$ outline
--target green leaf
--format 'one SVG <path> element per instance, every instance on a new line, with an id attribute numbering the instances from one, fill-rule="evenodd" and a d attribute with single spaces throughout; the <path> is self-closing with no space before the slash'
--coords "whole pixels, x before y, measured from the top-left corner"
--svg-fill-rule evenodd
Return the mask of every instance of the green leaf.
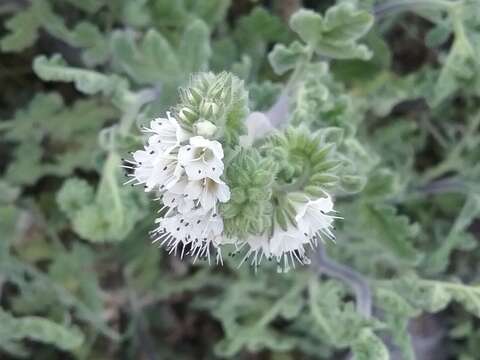
<path id="1" fill-rule="evenodd" d="M 421 279 L 412 275 L 400 279 L 396 285 L 397 291 L 409 300 L 415 306 L 430 312 L 438 312 L 443 310 L 453 301 L 459 302 L 465 309 L 476 317 L 480 317 L 480 286 L 476 285 L 472 286 L 459 283 L 438 281 Z"/>
<path id="2" fill-rule="evenodd" d="M 51 35 L 64 41 L 72 46 L 86 48 L 86 52 L 81 55 L 89 64 L 94 65 L 105 61 L 108 53 L 108 46 L 105 39 L 98 29 L 94 24 L 87 22 L 81 22 L 77 24 L 73 31 L 66 27 L 64 19 L 53 11 L 52 7 L 49 1 L 45 0 L 36 0 L 26 9 L 19 12 L 7 21 L 6 26 L 10 33 L 3 37 L 0 43 L 2 50 L 8 52 L 12 51 L 17 52 L 33 45 L 38 38 L 40 29 L 44 30 Z M 85 10 L 95 12 L 98 7 L 103 5 L 101 1 L 84 1 L 69 0 Z"/>
<path id="3" fill-rule="evenodd" d="M 75 349 L 82 345 L 84 338 L 83 334 L 76 328 L 69 328 L 53 322 L 45 318 L 34 316 L 29 316 L 16 318 L 0 309 L 0 319 L 2 326 L 0 329 L 0 338 L 2 341 L 17 341 L 25 339 L 29 339 L 56 346 L 60 349 L 67 351 Z"/>
<path id="4" fill-rule="evenodd" d="M 17 12 L 17 14 L 6 21 L 5 26 L 10 32 L 2 38 L 0 42 L 1 50 L 5 52 L 18 52 L 34 44 L 38 37 L 38 32 L 42 22 L 37 17 L 36 10 L 33 6 L 23 11 Z"/>
<path id="5" fill-rule="evenodd" d="M 191 0 L 184 0 L 187 11 L 192 15 L 199 18 L 212 27 L 217 24 L 224 20 L 227 15 L 229 7 L 230 7 L 232 0 L 205 0 L 201 1 Z M 170 1 L 169 3 L 169 7 L 173 7 Z"/>
<path id="6" fill-rule="evenodd" d="M 17 230 L 16 225 L 20 214 L 17 208 L 13 206 L 0 206 L 0 231 L 2 235 L 0 242 L 0 264 L 5 263 L 9 255 L 10 247 L 13 243 L 16 238 L 16 234 Z"/>
<path id="7" fill-rule="evenodd" d="M 398 191 L 398 180 L 394 173 L 390 169 L 384 168 L 380 168 L 375 170 L 369 177 L 368 181 L 362 193 L 367 197 L 374 199 L 384 198 L 393 194 Z"/>
<path id="8" fill-rule="evenodd" d="M 132 230 L 137 222 L 144 216 L 145 202 L 145 198 L 134 190 L 120 185 L 120 159 L 116 153 L 110 153 L 107 158 L 102 173 L 102 177 L 93 202 L 89 202 L 76 211 L 72 213 L 71 218 L 74 230 L 82 237 L 93 242 L 123 241 Z"/>
<path id="9" fill-rule="evenodd" d="M 272 322 L 279 318 L 292 320 L 297 317 L 304 304 L 302 293 L 306 283 L 306 277 L 299 278 L 297 282 L 288 287 L 281 284 L 272 287 L 270 294 L 259 296 L 264 290 L 259 282 L 251 282 L 248 277 L 238 280 L 230 286 L 221 298 L 217 298 L 213 314 L 222 324 L 226 337 L 216 345 L 215 352 L 222 357 L 232 357 L 244 349 L 251 351 L 258 351 L 265 348 L 280 351 L 292 349 L 295 343 L 294 338 L 275 329 Z"/>
<path id="10" fill-rule="evenodd" d="M 80 9 L 89 13 L 94 13 L 99 10 L 99 9 L 105 5 L 105 1 L 103 0 L 65 0 L 68 2 L 72 5 Z"/>
<path id="11" fill-rule="evenodd" d="M 400 294 L 389 288 L 378 287 L 375 292 L 375 304 L 383 310 L 382 321 L 388 326 L 395 344 L 399 347 L 403 354 L 405 360 L 415 360 L 415 353 L 412 345 L 412 341 L 408 327 L 410 319 L 419 315 L 421 311 L 414 307 Z"/>
<path id="12" fill-rule="evenodd" d="M 365 11 L 355 9 L 352 3 L 342 3 L 328 9 L 324 17 L 310 10 L 301 9 L 294 14 L 290 20 L 290 26 L 300 37 L 305 42 L 320 55 L 341 59 L 356 58 L 366 59 L 370 58 L 371 54 L 367 47 L 356 43 L 358 39 L 365 35 L 373 24 L 373 19 L 372 15 Z"/>
<path id="13" fill-rule="evenodd" d="M 189 73 L 193 73 L 208 70 L 208 63 L 211 55 L 210 40 L 210 34 L 209 29 L 203 21 L 199 20 L 195 20 L 186 28 L 180 43 L 178 53 L 178 57 L 183 61 L 182 71 Z"/>
<path id="14" fill-rule="evenodd" d="M 93 188 L 85 180 L 76 178 L 71 178 L 66 181 L 65 182 L 60 190 L 57 194 L 57 202 L 61 210 L 65 212 L 67 215 L 72 216 L 84 206 L 92 202 L 94 197 Z"/>
<path id="15" fill-rule="evenodd" d="M 413 247 L 413 240 L 418 232 L 418 227 L 410 223 L 410 221 L 406 216 L 398 215 L 396 209 L 392 206 L 384 204 L 364 204 L 357 210 L 360 217 L 360 227 L 367 238 L 382 246 L 386 252 L 390 253 L 391 256 L 405 262 L 413 264 L 418 263 L 420 253 Z"/>
<path id="16" fill-rule="evenodd" d="M 473 19 L 473 24 L 467 21 L 468 17 L 477 10 L 477 7 L 469 8 L 467 5 L 463 4 L 453 9 L 450 14 L 454 36 L 454 40 L 449 52 L 441 69 L 436 83 L 433 88 L 433 92 L 429 98 L 429 103 L 434 107 L 438 106 L 446 99 L 461 89 L 467 87 L 471 87 L 477 90 L 480 79 L 478 75 L 480 68 L 480 63 L 478 55 L 480 51 L 479 41 L 480 39 L 480 33 L 478 30 L 478 19 Z M 476 90 L 477 95 L 480 92 Z"/>
<path id="17" fill-rule="evenodd" d="M 466 200 L 461 210 L 445 239 L 442 239 L 441 245 L 430 254 L 425 260 L 425 265 L 430 273 L 437 273 L 445 270 L 449 263 L 449 257 L 452 251 L 459 247 L 467 232 L 469 226 L 480 214 L 480 195 L 476 194 L 471 194 Z"/>
<path id="18" fill-rule="evenodd" d="M 102 34 L 97 26 L 88 22 L 80 22 L 75 27 L 68 35 L 68 39 L 65 39 L 73 46 L 83 48 L 82 58 L 88 66 L 93 66 L 104 63 L 107 59 L 109 54 L 109 44 L 106 37 Z"/>
<path id="19" fill-rule="evenodd" d="M 68 66 L 59 53 L 49 59 L 43 55 L 36 57 L 33 64 L 33 68 L 36 74 L 44 81 L 51 81 L 72 82 L 79 91 L 89 95 L 101 93 L 105 96 L 113 98 L 116 101 L 121 102 L 128 93 L 128 82 L 124 79 L 116 75 L 106 75 L 93 71 Z"/>
<path id="20" fill-rule="evenodd" d="M 358 340 L 352 345 L 353 359 L 356 360 L 389 360 L 390 358 L 388 350 L 384 343 L 369 329 L 363 329 L 358 335 Z"/>
<path id="21" fill-rule="evenodd" d="M 115 31 L 112 36 L 111 44 L 115 65 L 122 71 L 129 75 L 132 80 L 141 84 L 148 84 L 155 83 L 159 81 L 176 82 L 178 77 L 182 75 L 181 63 L 172 47 L 162 34 L 152 28 L 151 30 L 147 31 L 140 43 L 136 44 L 134 33 L 130 31 Z"/>
<path id="22" fill-rule="evenodd" d="M 11 185 L 5 181 L 4 180 L 0 180 L 0 205 L 4 204 L 8 204 L 11 203 L 17 199 L 20 193 L 20 189 Z"/>
<path id="23" fill-rule="evenodd" d="M 295 68 L 296 64 L 306 58 L 306 51 L 305 47 L 301 45 L 298 41 L 294 41 L 287 47 L 282 44 L 276 44 L 272 51 L 269 53 L 268 57 L 271 65 L 276 74 L 281 75 L 290 70 Z"/>

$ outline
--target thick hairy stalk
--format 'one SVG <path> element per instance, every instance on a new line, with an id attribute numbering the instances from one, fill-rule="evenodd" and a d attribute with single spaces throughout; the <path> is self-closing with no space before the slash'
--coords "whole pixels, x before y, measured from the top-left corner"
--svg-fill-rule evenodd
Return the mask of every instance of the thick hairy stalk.
<path id="1" fill-rule="evenodd" d="M 317 270 L 320 274 L 324 274 L 342 281 L 349 285 L 352 289 L 355 295 L 357 311 L 366 318 L 370 318 L 372 314 L 372 293 L 367 281 L 362 275 L 346 265 L 340 264 L 329 258 L 323 244 L 319 244 L 317 252 L 316 262 Z"/>
<path id="2" fill-rule="evenodd" d="M 435 7 L 448 8 L 456 4 L 457 2 L 448 1 L 442 0 L 401 0 L 397 1 L 384 2 L 375 6 L 373 13 L 376 19 L 400 11 L 408 10 L 414 8 L 428 8 Z"/>

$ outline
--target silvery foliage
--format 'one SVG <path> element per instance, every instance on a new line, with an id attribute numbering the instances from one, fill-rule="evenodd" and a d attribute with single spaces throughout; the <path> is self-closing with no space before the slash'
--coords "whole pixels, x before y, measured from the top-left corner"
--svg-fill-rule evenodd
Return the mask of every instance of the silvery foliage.
<path id="1" fill-rule="evenodd" d="M 439 350 L 451 358 L 472 359 L 478 357 L 479 332 L 474 328 L 479 314 L 477 219 L 480 211 L 480 147 L 478 106 L 480 58 L 478 2 L 467 0 L 332 1 L 314 9 L 294 9 L 287 23 L 260 4 L 231 23 L 226 15 L 232 10 L 229 0 L 131 1 L 35 0 L 1 7 L 8 14 L 0 44 L 2 52 L 31 65 L 35 75 L 15 65 L 5 71 L 2 98 L 7 106 L 0 123 L 2 156 L 0 187 L 0 276 L 0 351 L 14 357 L 55 357 L 57 348 L 77 358 L 106 358 L 126 349 L 132 356 L 191 358 L 236 357 L 242 352 L 269 351 L 271 358 L 340 358 L 347 349 L 355 359 L 420 359 Z M 413 67 L 401 52 L 419 45 L 428 56 Z M 163 242 L 172 256 L 150 244 L 152 234 L 156 244 Z M 210 249 L 224 266 L 211 266 Z M 134 174 L 136 187 L 123 186 Z M 199 153 L 190 158 L 187 146 Z M 178 228 L 182 236 L 168 236 Z M 188 232 L 177 225 L 187 223 Z"/>

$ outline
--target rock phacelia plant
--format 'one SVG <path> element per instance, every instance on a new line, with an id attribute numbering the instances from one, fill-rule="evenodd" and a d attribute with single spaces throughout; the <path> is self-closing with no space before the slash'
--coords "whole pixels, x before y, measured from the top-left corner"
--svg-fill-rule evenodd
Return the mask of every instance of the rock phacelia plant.
<path id="1" fill-rule="evenodd" d="M 334 239 L 333 229 L 334 211 L 332 198 L 325 190 L 337 179 L 330 171 L 340 163 L 331 156 L 333 144 L 324 143 L 318 134 L 311 134 L 304 128 L 290 128 L 283 130 L 274 130 L 249 145 L 241 140 L 245 134 L 248 114 L 247 95 L 242 81 L 235 76 L 224 72 L 219 74 L 199 73 L 192 78 L 189 86 L 181 90 L 181 103 L 163 118 L 155 118 L 143 131 L 146 135 L 146 143 L 143 149 L 132 153 L 133 159 L 125 160 L 125 168 L 131 170 L 129 184 L 143 186 L 146 192 L 157 193 L 156 199 L 162 203 L 156 229 L 152 231 L 153 242 L 165 246 L 170 253 L 211 259 L 211 250 L 215 251 L 216 262 L 222 262 L 222 247 L 233 247 L 233 254 L 246 248 L 242 263 L 250 260 L 255 267 L 265 258 L 275 259 L 285 272 L 296 263 L 305 264 L 310 263 L 305 249 L 327 239 Z"/>

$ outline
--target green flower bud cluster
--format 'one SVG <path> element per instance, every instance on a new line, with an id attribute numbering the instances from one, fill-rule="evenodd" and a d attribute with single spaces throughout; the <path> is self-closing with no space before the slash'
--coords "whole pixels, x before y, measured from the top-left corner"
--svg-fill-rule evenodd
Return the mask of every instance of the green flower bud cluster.
<path id="1" fill-rule="evenodd" d="M 200 135 L 208 134 L 212 138 L 214 138 L 228 145 L 233 145 L 237 143 L 239 136 L 245 133 L 245 129 L 244 120 L 248 113 L 248 94 L 245 89 L 243 81 L 229 73 L 223 72 L 219 74 L 207 73 L 201 73 L 191 78 L 190 84 L 186 88 L 180 89 L 180 102 L 176 108 L 176 118 L 180 122 L 181 126 L 193 133 Z M 206 123 L 206 120 L 217 127 L 215 129 Z"/>
<path id="2" fill-rule="evenodd" d="M 277 189 L 279 192 L 302 191 L 311 196 L 320 196 L 324 190 L 335 186 L 339 180 L 336 171 L 342 163 L 335 155 L 335 151 L 336 144 L 326 136 L 326 132 L 318 131 L 312 134 L 306 127 L 289 127 L 284 132 L 276 134 L 268 139 L 268 140 L 262 147 L 262 154 L 273 157 L 279 166 L 279 170 L 277 174 Z"/>
<path id="3" fill-rule="evenodd" d="M 343 130 L 336 128 L 326 128 L 313 133 L 305 126 L 299 127 L 288 127 L 282 132 L 270 137 L 261 148 L 262 155 L 271 158 L 277 165 L 276 181 L 272 192 L 273 218 L 282 229 L 287 229 L 288 224 L 295 224 L 295 210 L 291 202 L 291 194 L 301 194 L 303 200 L 307 197 L 315 198 L 324 196 L 326 190 L 333 188 L 338 184 L 339 180 L 338 172 L 341 168 L 342 162 L 337 155 L 336 148 L 336 143 L 341 141 Z"/>
<path id="4" fill-rule="evenodd" d="M 272 191 L 272 185 L 274 181 L 277 167 L 271 158 L 262 158 L 257 150 L 253 148 L 240 150 L 231 161 L 226 171 L 226 178 L 231 190 L 231 197 L 230 201 L 222 205 L 221 209 L 224 220 L 225 232 L 228 237 L 233 238 L 241 239 L 250 234 L 260 234 L 267 230 L 272 224 L 272 211 L 273 209 L 271 201 Z"/>

